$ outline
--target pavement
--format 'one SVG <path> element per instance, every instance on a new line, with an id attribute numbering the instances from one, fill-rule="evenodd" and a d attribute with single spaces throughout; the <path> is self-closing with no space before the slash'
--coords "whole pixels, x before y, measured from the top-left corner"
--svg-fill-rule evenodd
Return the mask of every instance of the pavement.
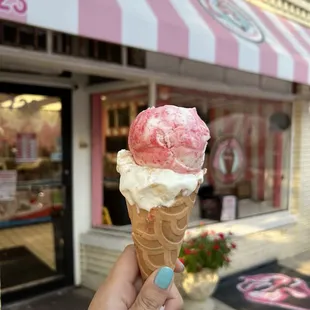
<path id="1" fill-rule="evenodd" d="M 90 302 L 93 296 L 94 292 L 84 288 L 68 288 L 61 290 L 37 297 L 31 300 L 26 300 L 22 302 L 8 306 L 3 307 L 3 310 L 56 310 L 67 310 L 71 309 L 78 310 L 87 310 Z M 310 250 L 294 257 L 281 261 L 280 263 L 285 266 L 305 275 L 310 276 Z M 185 300 L 184 310 L 234 310 L 216 299 L 211 298 L 207 301 L 202 303 Z"/>

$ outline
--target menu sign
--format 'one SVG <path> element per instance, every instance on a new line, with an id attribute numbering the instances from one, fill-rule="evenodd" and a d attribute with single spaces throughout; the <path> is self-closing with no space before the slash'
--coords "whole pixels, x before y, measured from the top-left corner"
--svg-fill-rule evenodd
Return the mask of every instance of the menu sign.
<path id="1" fill-rule="evenodd" d="M 11 201 L 15 199 L 16 192 L 17 174 L 15 170 L 2 170 L 4 171 L 0 171 L 0 201 Z"/>
<path id="2" fill-rule="evenodd" d="M 36 134 L 32 133 L 19 133 L 21 134 L 17 134 L 17 138 L 16 147 L 17 151 L 16 152 L 16 162 L 21 163 L 28 163 L 33 162 L 37 160 L 37 139 Z"/>

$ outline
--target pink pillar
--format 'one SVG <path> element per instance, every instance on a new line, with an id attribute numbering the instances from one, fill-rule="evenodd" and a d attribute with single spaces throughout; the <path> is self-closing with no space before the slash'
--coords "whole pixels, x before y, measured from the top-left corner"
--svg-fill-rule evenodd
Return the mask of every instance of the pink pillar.
<path id="1" fill-rule="evenodd" d="M 102 180 L 103 182 L 103 165 L 102 160 L 103 156 L 102 151 L 103 140 L 102 131 L 102 111 L 101 94 L 95 94 L 91 96 L 91 157 L 92 179 L 92 225 L 97 226 L 102 224 L 102 215 L 103 193 Z"/>
<path id="2" fill-rule="evenodd" d="M 282 165 L 283 153 L 282 155 L 283 146 L 282 148 L 283 142 L 282 133 L 280 132 L 274 134 L 274 169 L 273 190 L 273 205 L 276 209 L 281 207 L 281 193 L 282 173 Z M 280 112 L 282 109 L 282 104 L 277 102 L 275 111 Z"/>
<path id="3" fill-rule="evenodd" d="M 265 184 L 265 159 L 266 137 L 266 129 L 263 105 L 265 103 L 260 101 L 258 111 L 259 109 L 259 133 L 260 133 L 258 145 L 258 184 L 257 191 L 258 189 L 257 198 L 262 201 L 264 200 Z"/>

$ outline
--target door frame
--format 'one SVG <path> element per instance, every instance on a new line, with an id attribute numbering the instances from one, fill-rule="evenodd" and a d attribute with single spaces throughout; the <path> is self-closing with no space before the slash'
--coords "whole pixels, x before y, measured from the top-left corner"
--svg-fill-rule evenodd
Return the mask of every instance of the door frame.
<path id="1" fill-rule="evenodd" d="M 6 93 L 21 94 L 26 93 L 57 97 L 61 99 L 62 105 L 61 115 L 62 153 L 62 162 L 63 166 L 62 173 L 62 183 L 65 188 L 65 193 L 64 202 L 65 200 L 64 217 L 63 233 L 64 241 L 64 273 L 62 277 L 46 282 L 42 281 L 42 283 L 6 293 L 3 293 L 1 299 L 3 304 L 10 303 L 61 288 L 62 287 L 74 285 L 74 263 L 73 240 L 73 212 L 72 189 L 73 185 L 72 174 L 72 152 L 73 148 L 72 141 L 72 93 L 71 89 L 59 88 L 52 87 L 31 85 L 15 83 L 0 82 L 0 92 Z"/>

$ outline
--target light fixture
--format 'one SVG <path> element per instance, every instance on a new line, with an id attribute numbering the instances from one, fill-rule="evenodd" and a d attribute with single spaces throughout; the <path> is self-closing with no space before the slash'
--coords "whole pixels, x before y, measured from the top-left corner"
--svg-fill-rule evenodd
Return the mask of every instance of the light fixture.
<path id="1" fill-rule="evenodd" d="M 103 95 L 102 97 L 101 95 L 101 100 L 104 101 L 108 98 L 107 97 Z"/>
<path id="2" fill-rule="evenodd" d="M 3 108 L 7 108 L 16 109 L 21 108 L 27 104 L 34 102 L 42 101 L 42 100 L 46 99 L 46 97 L 41 95 L 37 95 L 23 94 L 24 95 L 19 95 L 15 97 L 12 97 L 12 99 L 7 100 L 1 103 L 1 107 Z"/>
<path id="3" fill-rule="evenodd" d="M 62 103 L 60 102 L 56 102 L 54 103 L 50 103 L 42 106 L 41 109 L 41 110 L 45 111 L 49 111 L 54 112 L 61 111 L 62 107 Z"/>

